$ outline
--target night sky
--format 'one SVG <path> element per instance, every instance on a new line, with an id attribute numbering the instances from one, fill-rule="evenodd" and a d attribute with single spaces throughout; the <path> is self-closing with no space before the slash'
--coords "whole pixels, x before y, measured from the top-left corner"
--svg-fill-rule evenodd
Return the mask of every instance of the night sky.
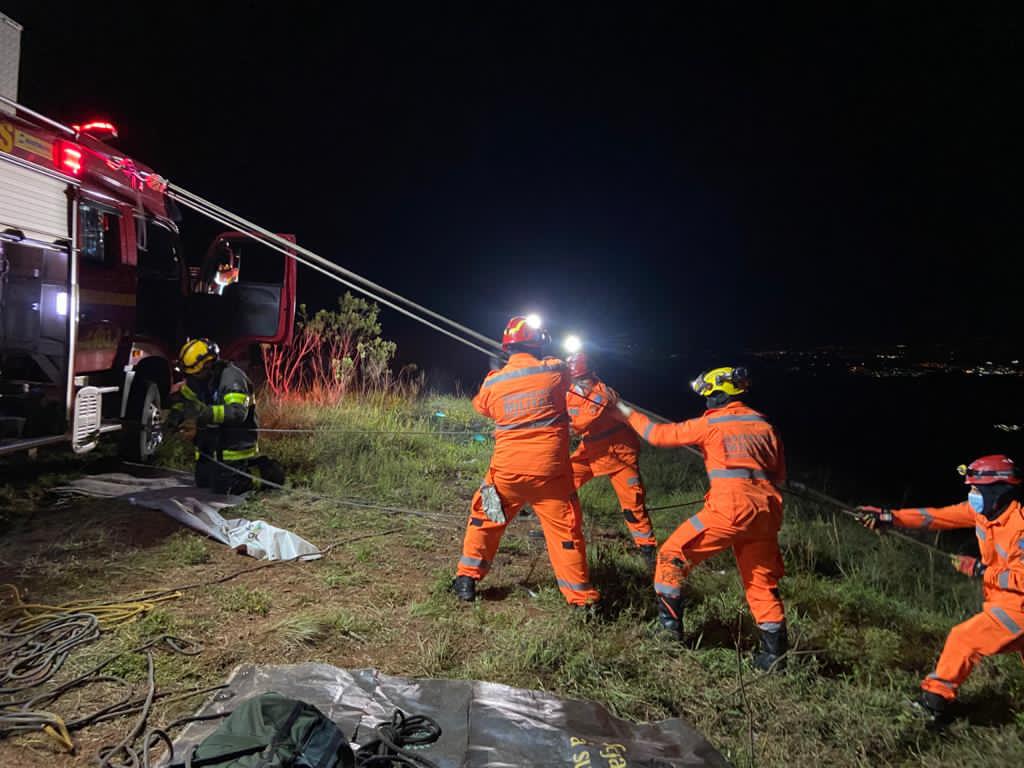
<path id="1" fill-rule="evenodd" d="M 676 355 L 829 343 L 882 343 L 1014 338 L 1020 330 L 1021 23 L 1015 4 L 961 4 L 955 12 L 924 3 L 795 4 L 785 10 L 722 2 L 708 8 L 601 9 L 592 4 L 376 4 L 373 12 L 299 3 L 46 3 L 5 1 L 0 9 L 24 25 L 20 101 L 64 121 L 107 116 L 121 128 L 119 146 L 185 187 L 298 240 L 336 262 L 495 337 L 510 314 L 537 308 L 559 329 L 576 329 L 614 353 L 649 365 Z M 459 372 L 481 369 L 479 357 L 389 314 L 384 329 L 402 343 L 403 358 Z M 300 296 L 315 306 L 331 302 L 336 288 L 303 274 Z"/>

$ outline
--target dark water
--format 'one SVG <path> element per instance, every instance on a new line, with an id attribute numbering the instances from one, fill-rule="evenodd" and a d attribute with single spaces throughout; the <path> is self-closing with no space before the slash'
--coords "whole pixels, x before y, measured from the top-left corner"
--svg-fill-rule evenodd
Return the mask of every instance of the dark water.
<path id="1" fill-rule="evenodd" d="M 988 453 L 1004 453 L 1024 462 L 1024 432 L 1008 433 L 992 428 L 995 423 L 1021 423 L 1024 419 L 1024 377 L 980 377 L 945 373 L 912 378 L 874 378 L 843 373 L 814 375 L 784 370 L 780 365 L 753 363 L 754 385 L 745 402 L 768 415 L 783 436 L 792 477 L 848 501 L 889 505 L 942 505 L 962 500 L 966 493 L 955 467 Z M 644 376 L 625 375 L 618 387 L 624 396 L 671 419 L 689 418 L 702 413 L 702 400 L 690 391 L 687 383 L 693 374 L 662 369 L 661 373 L 647 371 Z"/>

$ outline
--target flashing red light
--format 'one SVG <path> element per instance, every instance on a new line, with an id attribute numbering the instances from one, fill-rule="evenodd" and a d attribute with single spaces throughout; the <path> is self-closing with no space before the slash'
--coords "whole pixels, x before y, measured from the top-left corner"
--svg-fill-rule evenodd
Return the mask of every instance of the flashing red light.
<path id="1" fill-rule="evenodd" d="M 56 163 L 61 170 L 74 176 L 80 175 L 82 169 L 83 159 L 83 154 L 80 148 L 67 142 L 60 142 L 57 146 L 57 150 Z"/>
<path id="2" fill-rule="evenodd" d="M 72 125 L 72 128 L 79 133 L 85 133 L 94 136 L 99 136 L 113 138 L 118 138 L 117 128 L 110 121 L 91 121 L 81 125 Z"/>

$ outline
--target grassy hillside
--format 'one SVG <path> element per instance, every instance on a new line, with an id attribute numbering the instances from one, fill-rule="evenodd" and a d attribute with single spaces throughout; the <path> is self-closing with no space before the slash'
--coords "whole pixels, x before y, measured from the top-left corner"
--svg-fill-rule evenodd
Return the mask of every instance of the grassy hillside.
<path id="1" fill-rule="evenodd" d="M 590 622 L 568 610 L 554 586 L 535 517 L 519 519 L 510 527 L 478 604 L 462 606 L 446 591 L 458 558 L 467 502 L 490 458 L 488 428 L 463 399 L 430 397 L 411 402 L 380 397 L 330 408 L 262 405 L 265 426 L 327 429 L 318 435 L 265 435 L 262 449 L 287 465 L 293 482 L 315 493 L 264 495 L 240 510 L 295 531 L 317 543 L 343 542 L 320 562 L 277 566 L 189 592 L 72 656 L 62 676 L 81 671 L 107 655 L 162 632 L 196 638 L 205 648 L 193 659 L 157 655 L 158 679 L 166 689 L 218 682 L 237 662 L 318 660 L 345 666 L 376 666 L 391 674 L 477 678 L 601 701 L 620 716 L 644 720 L 680 715 L 691 721 L 736 765 L 870 765 L 985 766 L 1014 764 L 1024 758 L 1024 668 L 1016 655 L 986 661 L 964 688 L 964 716 L 940 735 L 911 718 L 904 704 L 933 663 L 950 626 L 979 608 L 979 587 L 913 546 L 871 534 L 834 512 L 788 498 L 782 539 L 787 570 L 783 586 L 795 655 L 788 673 L 772 677 L 754 672 L 745 661 L 756 639 L 730 555 L 716 558 L 693 572 L 684 647 L 648 636 L 654 608 L 649 579 L 630 544 L 608 481 L 597 479 L 582 491 L 593 580 L 606 596 L 607 616 Z M 89 501 L 68 509 L 42 510 L 17 518 L 0 545 L 1 580 L 16 582 L 37 601 L 56 602 L 74 597 L 106 598 L 216 578 L 253 564 L 152 514 L 109 502 Z M 683 451 L 645 451 L 641 467 L 652 507 L 693 500 L 703 493 L 704 471 Z M 0 743 L 0 764 L 55 765 L 49 744 L 28 745 L 25 738 Z M 89 765 L 91 746 L 118 740 L 131 725 L 126 719 L 83 731 L 79 756 L 60 759 L 70 765 Z M 699 507 L 653 513 L 659 540 Z M 153 719 L 162 723 L 195 707 L 195 698 L 158 707 Z M 145 669 L 141 655 L 128 655 L 119 662 L 119 674 L 139 682 Z M 164 450 L 163 463 L 187 467 L 186 445 L 173 442 Z M 67 703 L 87 710 L 103 699 L 98 693 Z M 393 508 L 385 510 L 358 505 L 367 502 Z"/>

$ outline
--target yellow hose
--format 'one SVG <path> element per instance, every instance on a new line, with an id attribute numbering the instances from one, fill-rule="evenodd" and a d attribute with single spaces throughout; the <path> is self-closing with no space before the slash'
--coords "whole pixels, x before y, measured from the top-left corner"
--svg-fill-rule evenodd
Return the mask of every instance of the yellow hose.
<path id="1" fill-rule="evenodd" d="M 19 632 L 32 629 L 54 619 L 69 613 L 89 613 L 97 616 L 101 629 L 106 630 L 130 622 L 151 611 L 159 604 L 180 597 L 182 592 L 172 592 L 157 596 L 155 591 L 151 590 L 120 602 L 107 602 L 84 600 L 79 600 L 57 605 L 30 603 L 24 603 L 17 587 L 11 584 L 1 584 L 0 592 L 8 592 L 11 604 L 0 607 L 0 621 L 16 618 L 15 623 Z"/>

